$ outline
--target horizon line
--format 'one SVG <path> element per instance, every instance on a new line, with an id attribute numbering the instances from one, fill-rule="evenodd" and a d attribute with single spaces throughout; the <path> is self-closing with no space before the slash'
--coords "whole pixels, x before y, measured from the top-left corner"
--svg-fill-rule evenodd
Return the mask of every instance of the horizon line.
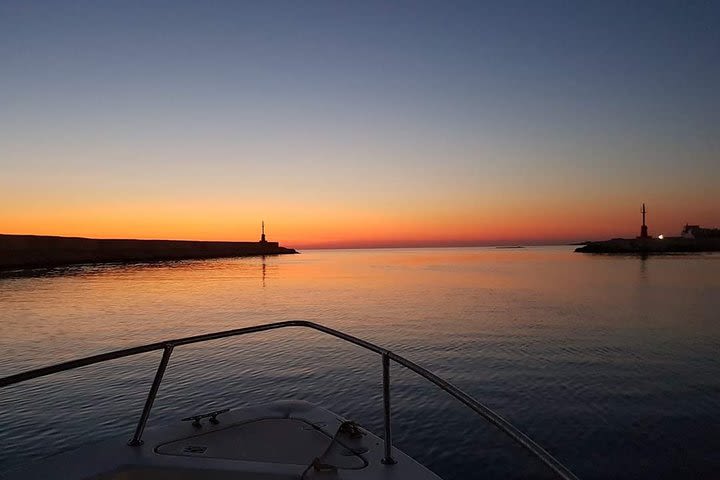
<path id="1" fill-rule="evenodd" d="M 526 239 L 462 240 L 429 241 L 417 240 L 408 240 L 404 241 L 371 243 L 363 242 L 328 242 L 313 244 L 307 244 L 300 242 L 296 245 L 291 245 L 292 248 L 308 250 L 345 250 L 410 248 L 462 248 L 485 247 L 530 246 L 551 246 L 583 244 L 594 240 L 586 238 L 582 240 L 577 238 L 545 239 Z M 132 237 L 67 235 L 26 233 L 8 233 L 0 232 L 0 235 L 67 238 L 97 240 L 123 240 L 156 241 L 210 242 L 231 243 L 237 243 L 258 242 L 258 240 L 196 239 L 170 238 L 144 238 Z"/>

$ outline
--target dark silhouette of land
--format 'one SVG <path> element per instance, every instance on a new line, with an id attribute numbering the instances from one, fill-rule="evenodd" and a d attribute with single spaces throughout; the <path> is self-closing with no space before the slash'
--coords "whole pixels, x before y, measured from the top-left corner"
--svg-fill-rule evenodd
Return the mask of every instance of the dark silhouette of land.
<path id="1" fill-rule="evenodd" d="M 680 237 L 663 237 L 663 235 L 656 237 L 649 235 L 646 220 L 647 211 L 644 202 L 642 208 L 642 223 L 639 236 L 633 239 L 617 238 L 605 241 L 589 242 L 575 250 L 575 252 L 588 253 L 633 254 L 639 254 L 643 255 L 654 254 L 692 252 L 711 252 L 720 251 L 720 229 L 703 228 L 698 225 L 685 225 Z"/>
<path id="2" fill-rule="evenodd" d="M 96 239 L 72 237 L 0 234 L 0 269 L 43 268 L 75 264 L 129 262 L 145 262 L 175 260 L 274 255 L 298 253 L 293 249 L 279 246 L 278 242 L 265 242 L 264 237 L 258 242 L 224 242 L 202 241 L 161 240 L 105 239 Z"/>
<path id="3" fill-rule="evenodd" d="M 667 237 L 662 239 L 656 238 L 643 238 L 630 239 L 618 238 L 604 241 L 590 242 L 583 246 L 576 249 L 575 252 L 588 253 L 631 254 L 654 254 L 692 252 L 713 252 L 720 251 L 720 238 L 697 238 Z"/>

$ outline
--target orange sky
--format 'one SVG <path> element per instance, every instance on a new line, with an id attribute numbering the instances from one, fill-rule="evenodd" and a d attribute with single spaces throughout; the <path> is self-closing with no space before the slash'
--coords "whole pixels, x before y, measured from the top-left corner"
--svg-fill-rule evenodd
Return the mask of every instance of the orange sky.
<path id="1" fill-rule="evenodd" d="M 277 170 L 272 163 L 260 163 L 250 172 L 244 162 L 233 162 L 221 153 L 202 162 L 192 149 L 183 153 L 174 145 L 158 159 L 134 160 L 132 152 L 122 147 L 112 152 L 90 142 L 77 150 L 54 149 L 53 144 L 14 153 L 17 161 L 0 176 L 0 233 L 34 234 L 112 238 L 227 240 L 252 240 L 258 238 L 260 220 L 266 220 L 268 238 L 294 248 L 389 246 L 439 246 L 532 243 L 558 243 L 638 235 L 641 203 L 647 202 L 650 234 L 677 235 L 686 222 L 720 227 L 720 204 L 711 201 L 716 191 L 717 166 L 711 169 L 658 169 L 645 171 L 640 164 L 629 162 L 637 152 L 621 152 L 628 165 L 620 166 L 621 161 L 591 162 L 598 154 L 577 152 L 589 158 L 577 163 L 539 150 L 517 159 L 512 150 L 490 153 L 480 148 L 455 155 L 453 163 L 429 162 L 423 149 L 401 162 L 382 150 L 362 153 L 331 149 L 323 142 L 309 150 L 315 152 L 333 151 L 339 160 Z M 85 158 L 107 158 L 108 163 L 88 163 Z M 310 154 L 297 151 L 295 159 Z M 42 167 L 43 162 L 51 162 L 53 167 Z"/>
<path id="2" fill-rule="evenodd" d="M 546 200 L 544 205 L 531 199 L 526 204 L 517 200 L 484 207 L 476 204 L 451 208 L 421 204 L 416 207 L 412 204 L 393 210 L 329 207 L 297 205 L 234 205 L 230 202 L 166 203 L 144 205 L 141 200 L 134 203 L 58 206 L 54 208 L 42 204 L 25 209 L 0 208 L 0 221 L 3 233 L 38 234 L 108 238 L 135 238 L 221 240 L 253 240 L 258 238 L 260 219 L 266 220 L 268 239 L 297 248 L 328 248 L 390 246 L 443 246 L 530 243 L 544 244 L 637 235 L 640 226 L 639 201 L 610 202 L 606 205 L 592 201 L 554 205 Z M 676 235 L 686 221 L 712 226 L 716 209 L 700 204 L 684 203 L 682 209 L 671 202 L 656 198 L 656 203 L 648 203 L 649 213 L 648 218 L 651 234 Z"/>

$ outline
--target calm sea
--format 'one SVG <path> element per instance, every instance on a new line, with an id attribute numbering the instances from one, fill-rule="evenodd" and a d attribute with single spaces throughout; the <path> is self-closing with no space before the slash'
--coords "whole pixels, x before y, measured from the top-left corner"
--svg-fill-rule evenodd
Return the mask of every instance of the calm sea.
<path id="1" fill-rule="evenodd" d="M 720 255 L 684 255 L 643 258 L 575 255 L 570 246 L 519 249 L 405 249 L 307 252 L 290 256 L 115 266 L 87 266 L 0 276 L 0 376 L 77 357 L 170 338 L 288 319 L 310 319 L 385 346 L 441 375 L 509 419 L 585 479 L 717 478 L 720 473 Z M 380 357 L 312 331 L 294 329 L 259 334 L 176 349 L 150 420 L 150 427 L 195 413 L 288 398 L 311 400 L 355 420 L 381 435 L 382 429 Z M 130 436 L 160 357 L 157 352 L 59 374 L 0 390 L 0 469 L 113 435 Z M 447 479 L 549 477 L 537 462 L 451 397 L 397 365 L 392 370 L 393 419 L 395 444 Z"/>

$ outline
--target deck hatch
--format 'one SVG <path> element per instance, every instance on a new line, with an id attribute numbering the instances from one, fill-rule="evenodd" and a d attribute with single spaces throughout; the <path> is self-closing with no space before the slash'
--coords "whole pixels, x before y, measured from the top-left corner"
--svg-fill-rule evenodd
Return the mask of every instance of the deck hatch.
<path id="1" fill-rule="evenodd" d="M 267 418 L 230 426 L 197 434 L 161 444 L 155 450 L 159 455 L 194 456 L 201 454 L 206 458 L 215 458 L 270 463 L 306 465 L 325 451 L 331 443 L 331 437 L 307 423 L 301 420 L 286 418 Z M 364 464 L 359 457 L 351 454 L 343 462 L 349 467 L 360 467 Z"/>

